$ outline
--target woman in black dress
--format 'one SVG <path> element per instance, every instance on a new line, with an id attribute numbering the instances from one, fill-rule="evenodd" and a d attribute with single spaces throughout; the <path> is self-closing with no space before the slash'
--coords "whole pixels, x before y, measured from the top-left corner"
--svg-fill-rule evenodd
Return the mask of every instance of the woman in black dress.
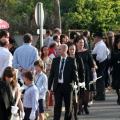
<path id="1" fill-rule="evenodd" d="M 111 68 L 113 69 L 112 74 L 112 88 L 116 90 L 116 92 L 118 97 L 117 102 L 120 106 L 120 93 L 119 88 L 120 90 L 120 39 L 116 40 L 116 42 L 114 46 L 114 49 L 111 54 L 110 65 Z"/>
<path id="2" fill-rule="evenodd" d="M 83 37 L 78 35 L 75 39 L 77 48 L 76 57 L 77 58 L 81 57 L 83 60 L 85 72 L 85 86 L 87 90 L 85 90 L 85 92 L 84 96 L 82 100 L 83 101 L 79 103 L 79 110 L 78 114 L 81 114 L 82 110 L 82 104 L 84 105 L 83 109 L 87 115 L 88 114 L 89 114 L 88 108 L 89 94 L 90 89 L 89 85 L 90 81 L 94 80 L 92 79 L 96 80 L 97 77 L 96 72 L 94 66 L 92 55 L 90 53 L 85 47 L 85 42 L 83 38 Z"/>
<path id="3" fill-rule="evenodd" d="M 85 81 L 85 74 L 83 61 L 81 57 L 77 57 L 75 53 L 76 51 L 76 46 L 74 44 L 70 44 L 69 47 L 68 52 L 69 56 L 75 59 L 77 67 L 79 79 L 79 83 L 80 81 L 81 83 Z M 78 104 L 76 102 L 75 97 L 74 95 L 73 100 L 74 112 L 74 116 L 75 120 L 77 120 L 77 111 L 78 107 L 77 109 Z M 83 96 L 84 90 L 82 87 L 80 90 L 80 97 Z"/>

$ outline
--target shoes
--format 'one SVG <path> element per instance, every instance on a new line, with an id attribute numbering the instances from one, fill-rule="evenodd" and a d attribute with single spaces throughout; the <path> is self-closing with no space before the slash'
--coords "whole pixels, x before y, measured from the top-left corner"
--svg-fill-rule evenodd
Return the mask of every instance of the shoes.
<path id="1" fill-rule="evenodd" d="M 101 95 L 97 97 L 93 100 L 100 101 L 104 101 L 105 100 L 105 96 L 103 95 Z"/>
<path id="2" fill-rule="evenodd" d="M 89 107 L 93 104 L 93 100 L 88 102 L 88 107 Z"/>
<path id="3" fill-rule="evenodd" d="M 83 114 L 83 107 L 82 109 L 78 111 L 77 115 L 79 115 Z"/>
<path id="4" fill-rule="evenodd" d="M 100 95 L 98 93 L 92 98 L 95 99 Z"/>
<path id="5" fill-rule="evenodd" d="M 117 99 L 117 104 L 120 105 L 120 99 Z"/>
<path id="6" fill-rule="evenodd" d="M 74 119 L 77 120 L 78 120 L 77 114 L 74 114 Z"/>
<path id="7" fill-rule="evenodd" d="M 89 111 L 87 107 L 84 107 L 84 110 L 85 114 L 89 114 Z"/>

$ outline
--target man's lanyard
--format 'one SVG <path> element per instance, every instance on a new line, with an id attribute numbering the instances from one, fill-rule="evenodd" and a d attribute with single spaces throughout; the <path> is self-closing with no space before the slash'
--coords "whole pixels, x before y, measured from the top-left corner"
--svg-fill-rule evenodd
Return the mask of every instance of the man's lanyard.
<path id="1" fill-rule="evenodd" d="M 35 83 L 35 85 L 36 85 L 41 75 L 42 74 L 40 74 L 37 79 Z"/>
<path id="2" fill-rule="evenodd" d="M 29 88 L 33 86 L 33 85 L 29 86 L 25 91 L 26 92 Z"/>

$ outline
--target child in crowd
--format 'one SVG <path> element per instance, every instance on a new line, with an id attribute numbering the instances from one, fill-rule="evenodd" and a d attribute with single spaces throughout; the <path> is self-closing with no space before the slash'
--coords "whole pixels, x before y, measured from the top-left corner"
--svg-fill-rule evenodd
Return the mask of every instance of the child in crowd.
<path id="1" fill-rule="evenodd" d="M 47 77 L 42 71 L 44 68 L 44 64 L 42 60 L 37 60 L 34 64 L 34 68 L 36 72 L 35 75 L 35 81 L 34 82 L 38 89 L 39 93 L 39 118 L 40 120 L 44 120 L 44 102 L 47 89 L 48 90 L 47 86 L 48 86 L 47 80 L 48 82 Z"/>
<path id="2" fill-rule="evenodd" d="M 31 71 L 27 71 L 29 72 L 26 72 L 24 78 L 25 76 L 24 81 L 27 86 L 27 90 L 26 88 L 23 100 L 23 104 L 25 113 L 25 117 L 24 120 L 37 120 L 38 116 L 38 105 L 39 105 L 38 101 L 39 97 L 39 93 L 37 88 L 35 84 L 34 83 L 34 75 Z"/>

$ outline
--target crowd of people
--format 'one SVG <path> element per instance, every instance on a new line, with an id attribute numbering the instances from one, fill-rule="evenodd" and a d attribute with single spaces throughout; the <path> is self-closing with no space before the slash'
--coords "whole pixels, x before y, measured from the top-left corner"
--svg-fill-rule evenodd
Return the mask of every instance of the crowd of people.
<path id="1" fill-rule="evenodd" d="M 39 117 L 39 120 L 44 120 L 44 110 L 45 108 L 49 110 L 49 106 L 52 105 L 54 106 L 54 116 L 53 120 L 60 120 L 61 117 L 62 103 L 64 100 L 65 112 L 64 120 L 71 120 L 73 119 L 78 120 L 78 115 L 90 113 L 88 107 L 93 104 L 93 100 L 100 101 L 105 101 L 105 89 L 115 89 L 118 97 L 117 104 L 120 105 L 120 47 L 120 35 L 114 35 L 114 32 L 110 31 L 104 36 L 101 32 L 97 32 L 93 34 L 94 44 L 92 51 L 90 45 L 91 35 L 89 31 L 83 31 L 83 33 L 71 32 L 69 37 L 66 35 L 61 33 L 61 29 L 57 28 L 53 31 L 53 36 L 51 30 L 46 30 L 46 34 L 43 35 L 44 41 L 44 46 L 39 50 L 34 46 L 31 45 L 33 38 L 30 33 L 26 33 L 23 38 L 23 45 L 17 48 L 13 45 L 15 42 L 10 36 L 8 31 L 4 30 L 0 30 L 0 120 L 10 120 L 12 114 L 18 114 L 22 120 L 37 120 Z M 51 105 L 51 101 L 55 103 Z M 53 99 L 53 94 L 54 96 L 54 102 Z"/>

